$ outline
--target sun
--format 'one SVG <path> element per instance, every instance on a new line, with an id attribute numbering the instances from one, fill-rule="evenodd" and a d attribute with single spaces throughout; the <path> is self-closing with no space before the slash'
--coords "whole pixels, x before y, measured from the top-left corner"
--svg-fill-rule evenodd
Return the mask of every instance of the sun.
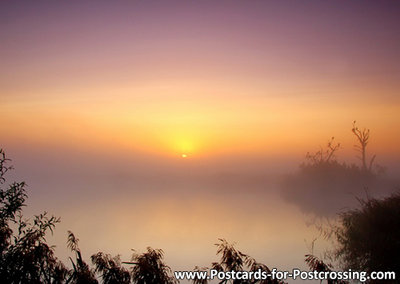
<path id="1" fill-rule="evenodd" d="M 173 156 L 184 159 L 190 159 L 194 156 L 193 155 L 197 154 L 198 148 L 198 140 L 199 140 L 196 136 L 187 134 L 177 134 L 173 133 L 169 134 L 165 136 L 168 138 L 168 146 Z"/>

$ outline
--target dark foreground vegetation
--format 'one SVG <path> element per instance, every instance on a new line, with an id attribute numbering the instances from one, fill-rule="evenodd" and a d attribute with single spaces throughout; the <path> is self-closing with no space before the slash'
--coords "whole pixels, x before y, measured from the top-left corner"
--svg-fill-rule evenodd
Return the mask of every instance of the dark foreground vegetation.
<path id="1" fill-rule="evenodd" d="M 13 168 L 7 164 L 11 161 L 6 158 L 4 151 L 0 149 L 0 283 L 100 283 L 115 284 L 119 283 L 156 284 L 170 284 L 179 282 L 173 277 L 172 269 L 163 261 L 164 253 L 161 249 L 147 248 L 146 252 L 140 254 L 134 253 L 130 262 L 122 262 L 119 256 L 112 256 L 99 252 L 90 256 L 90 263 L 86 262 L 78 246 L 79 241 L 72 232 L 68 232 L 67 245 L 72 254 L 69 267 L 56 258 L 54 248 L 46 243 L 46 235 L 52 233 L 60 219 L 45 213 L 39 214 L 29 221 L 23 218 L 22 211 L 27 197 L 25 182 L 6 183 L 6 173 Z M 337 245 L 334 249 L 334 255 L 343 268 L 369 272 L 374 271 L 393 271 L 400 276 L 400 195 L 393 195 L 384 199 L 369 199 L 361 202 L 361 208 L 347 211 L 340 215 L 338 225 L 332 229 L 332 236 L 336 239 Z M 238 250 L 224 239 L 220 239 L 216 247 L 220 261 L 203 268 L 195 267 L 196 271 L 215 269 L 219 271 L 256 271 L 260 269 L 270 272 L 270 268 Z M 342 171 L 367 177 L 371 175 L 373 159 L 367 165 L 364 153 L 362 157 L 362 167 L 355 169 L 335 162 L 333 155 L 339 146 L 332 143 L 328 144 L 330 151 L 317 153 L 308 157 L 312 162 L 303 167 L 303 175 L 312 175 L 313 171 L 323 170 L 328 172 L 333 168 L 335 173 Z M 333 266 L 312 255 L 306 255 L 305 260 L 311 270 L 322 271 L 332 271 Z M 219 283 L 243 283 L 278 284 L 283 282 L 272 279 L 263 280 L 226 280 Z M 192 282 L 198 284 L 208 283 L 207 280 L 197 279 Z M 340 280 L 328 280 L 328 283 L 348 283 Z"/>

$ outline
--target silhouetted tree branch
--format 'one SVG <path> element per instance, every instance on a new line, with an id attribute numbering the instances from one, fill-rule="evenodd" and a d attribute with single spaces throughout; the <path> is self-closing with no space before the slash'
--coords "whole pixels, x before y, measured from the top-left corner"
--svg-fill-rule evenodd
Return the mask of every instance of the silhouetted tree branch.
<path id="1" fill-rule="evenodd" d="M 373 155 L 368 164 L 367 159 L 366 148 L 369 142 L 370 135 L 370 131 L 369 129 L 365 129 L 361 130 L 356 126 L 356 121 L 354 121 L 352 131 L 355 136 L 356 136 L 359 143 L 359 145 L 354 145 L 357 151 L 361 152 L 361 157 L 359 157 L 362 163 L 362 169 L 365 171 L 371 172 L 374 161 L 377 155 Z"/>
<path id="2" fill-rule="evenodd" d="M 72 258 L 70 258 L 73 268 L 73 270 L 70 276 L 66 282 L 76 284 L 83 284 L 85 283 L 90 284 L 94 284 L 99 283 L 95 277 L 95 273 L 83 259 L 78 245 L 79 239 L 75 237 L 75 235 L 70 231 L 68 231 L 68 235 L 67 246 L 73 252 L 75 252 L 75 263 Z"/>
<path id="3" fill-rule="evenodd" d="M 22 208 L 25 204 L 26 195 L 25 182 L 14 182 L 4 189 L 3 186 L 6 180 L 4 174 L 13 167 L 6 165 L 10 160 L 6 158 L 4 151 L 0 148 L 0 282 L 5 283 L 62 283 L 69 272 L 65 267 L 54 255 L 54 248 L 46 243 L 46 234 L 49 230 L 52 234 L 55 225 L 61 220 L 53 216 L 49 217 L 46 212 L 33 217 L 33 222 L 26 220 L 22 217 Z M 10 223 L 14 224 L 15 232 L 10 228 Z"/>
<path id="4" fill-rule="evenodd" d="M 95 265 L 95 272 L 101 273 L 101 277 L 104 284 L 130 284 L 130 276 L 129 271 L 122 267 L 121 266 L 121 261 L 119 256 L 111 257 L 110 255 L 100 252 L 91 256 L 92 263 Z"/>
<path id="5" fill-rule="evenodd" d="M 329 264 L 324 263 L 322 260 L 311 254 L 309 254 L 305 256 L 305 261 L 309 267 L 311 271 L 324 272 L 331 272 L 333 267 Z M 329 284 L 348 284 L 348 282 L 346 281 L 334 279 L 328 279 L 327 282 Z"/>
<path id="6" fill-rule="evenodd" d="M 132 269 L 132 279 L 134 284 L 174 284 L 179 282 L 171 275 L 172 271 L 170 267 L 164 263 L 163 259 L 164 255 L 163 250 L 159 249 L 154 249 L 150 247 L 147 247 L 147 252 L 139 254 L 134 251 L 131 262 L 124 262 L 122 263 L 130 264 L 134 265 Z"/>
<path id="7" fill-rule="evenodd" d="M 219 271 L 243 271 L 247 268 L 251 271 L 255 272 L 260 269 L 267 272 L 267 273 L 271 272 L 269 268 L 265 264 L 259 263 L 253 258 L 241 252 L 235 248 L 233 244 L 229 244 L 225 239 L 219 239 L 220 243 L 215 244 L 217 247 L 217 255 L 221 256 L 220 262 L 216 262 L 212 263 L 212 269 Z M 274 279 L 268 278 L 266 279 L 261 279 L 241 280 L 237 279 L 233 280 L 223 280 L 219 283 L 245 284 L 249 283 L 256 284 L 254 283 L 263 284 L 284 284 L 285 282 Z"/>

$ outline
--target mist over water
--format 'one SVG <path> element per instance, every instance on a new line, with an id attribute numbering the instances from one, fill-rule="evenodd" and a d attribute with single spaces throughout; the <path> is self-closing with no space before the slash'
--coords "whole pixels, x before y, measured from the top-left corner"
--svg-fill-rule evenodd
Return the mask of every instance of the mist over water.
<path id="1" fill-rule="evenodd" d="M 173 266 L 177 265 L 183 267 L 189 263 L 206 265 L 215 259 L 215 249 L 213 245 L 220 237 L 236 242 L 245 250 L 263 258 L 269 255 L 281 254 L 279 247 L 287 252 L 293 250 L 292 235 L 295 230 L 308 235 L 302 216 L 297 209 L 283 200 L 278 192 L 277 174 L 269 174 L 268 162 L 249 166 L 250 159 L 238 161 L 234 164 L 230 161 L 225 162 L 218 159 L 203 161 L 177 159 L 169 161 L 156 161 L 136 160 L 135 156 L 121 159 L 116 158 L 87 156 L 74 153 L 62 153 L 58 156 L 44 153 L 24 153 L 11 149 L 10 154 L 16 167 L 15 178 L 24 177 L 29 186 L 29 195 L 27 211 L 34 213 L 44 209 L 63 218 L 56 231 L 57 251 L 66 252 L 65 246 L 66 230 L 70 229 L 80 238 L 83 249 L 93 254 L 97 250 L 108 250 L 129 257 L 130 248 L 143 249 L 148 245 L 165 249 L 167 256 Z M 298 259 L 301 260 L 305 250 L 304 238 L 296 238 L 299 252 Z M 280 264 L 287 264 L 287 257 L 281 257 Z M 277 260 L 271 257 L 269 262 L 275 264 Z"/>
<path id="2" fill-rule="evenodd" d="M 197 266 L 210 266 L 211 262 L 217 261 L 215 244 L 220 237 L 232 242 L 236 242 L 239 249 L 271 267 L 290 270 L 295 267 L 306 269 L 304 255 L 311 252 L 322 255 L 328 244 L 313 225 L 314 218 L 333 216 L 341 210 L 358 204 L 355 195 L 347 194 L 347 189 L 338 189 L 333 199 L 327 201 L 312 193 L 314 189 L 302 189 L 302 194 L 288 198 L 287 192 L 282 191 L 282 183 L 289 177 L 288 173 L 296 173 L 298 169 L 295 159 L 242 156 L 199 158 L 164 158 L 130 153 L 121 154 L 106 152 L 95 155 L 74 150 L 42 149 L 17 148 L 10 145 L 9 155 L 12 159 L 16 169 L 11 174 L 11 178 L 25 180 L 28 184 L 28 207 L 24 210 L 27 216 L 38 213 L 44 210 L 61 218 L 54 235 L 49 240 L 56 245 L 56 251 L 61 259 L 67 261 L 70 254 L 66 246 L 67 230 L 71 230 L 78 236 L 83 253 L 87 257 L 99 251 L 121 255 L 123 260 L 130 260 L 131 250 L 144 251 L 147 246 L 165 250 L 167 263 L 175 270 L 189 270 Z M 313 252 L 311 243 L 317 238 Z M 363 193 L 361 188 L 355 193 Z"/>

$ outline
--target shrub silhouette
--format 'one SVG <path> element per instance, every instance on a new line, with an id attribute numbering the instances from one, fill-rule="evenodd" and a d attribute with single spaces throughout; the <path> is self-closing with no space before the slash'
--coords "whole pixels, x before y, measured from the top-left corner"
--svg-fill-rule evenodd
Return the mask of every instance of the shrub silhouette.
<path id="1" fill-rule="evenodd" d="M 130 284 L 130 275 L 129 271 L 121 266 L 121 261 L 119 256 L 111 257 L 110 255 L 100 252 L 91 256 L 92 263 L 95 265 L 95 272 L 101 273 L 101 277 L 104 284 Z"/>
<path id="2" fill-rule="evenodd" d="M 192 281 L 193 284 L 208 284 L 209 281 L 206 279 L 202 279 L 197 276 L 198 277 L 195 277 Z M 195 269 L 194 267 L 193 271 L 198 272 L 207 272 L 208 268 L 207 267 L 203 267 L 195 266 Z"/>
<path id="3" fill-rule="evenodd" d="M 375 271 L 395 271 L 396 275 L 400 275 L 400 195 L 396 194 L 383 199 L 376 199 L 360 200 L 362 207 L 358 209 L 349 210 L 341 214 L 339 224 L 335 229 L 335 236 L 338 242 L 338 246 L 336 250 L 336 255 L 343 263 L 345 268 L 370 272 Z"/>
<path id="4" fill-rule="evenodd" d="M 307 254 L 306 257 L 305 261 L 309 267 L 311 271 L 324 272 L 331 272 L 333 268 L 334 267 L 330 264 L 326 264 L 325 262 L 311 254 Z M 347 284 L 348 282 L 343 280 L 331 279 L 327 279 L 327 283 L 330 284 Z"/>
<path id="5" fill-rule="evenodd" d="M 213 262 L 211 268 L 220 271 L 241 271 L 246 270 L 254 272 L 258 271 L 260 269 L 270 274 L 271 270 L 266 265 L 258 262 L 253 258 L 243 253 L 235 248 L 233 244 L 229 244 L 225 239 L 219 239 L 220 242 L 216 244 L 217 248 L 217 253 L 221 258 L 219 262 Z M 275 279 L 266 278 L 268 279 L 256 280 L 258 279 L 245 280 L 241 280 L 237 279 L 233 280 L 223 280 L 219 283 L 246 284 L 244 283 L 275 284 L 281 284 L 286 283 Z"/>
<path id="6" fill-rule="evenodd" d="M 32 222 L 22 218 L 22 207 L 25 206 L 26 192 L 26 186 L 24 182 L 14 182 L 4 189 L 5 175 L 12 167 L 6 165 L 10 160 L 6 158 L 4 151 L 0 148 L 0 283 L 62 283 L 69 272 L 65 267 L 54 255 L 54 248 L 48 245 L 45 238 L 48 231 L 52 232 L 55 226 L 60 220 L 53 216 L 49 217 L 46 212 L 42 214 L 35 216 Z M 13 223 L 14 231 L 9 225 Z"/>
<path id="7" fill-rule="evenodd" d="M 154 249 L 150 247 L 147 247 L 147 252 L 139 254 L 134 251 L 132 258 L 132 262 L 123 262 L 125 263 L 135 265 L 132 269 L 132 277 L 133 283 L 138 284 L 159 284 L 157 283 L 173 284 L 178 282 L 171 274 L 172 272 L 170 267 L 164 263 L 163 259 L 164 255 L 163 250 L 159 249 Z"/>

